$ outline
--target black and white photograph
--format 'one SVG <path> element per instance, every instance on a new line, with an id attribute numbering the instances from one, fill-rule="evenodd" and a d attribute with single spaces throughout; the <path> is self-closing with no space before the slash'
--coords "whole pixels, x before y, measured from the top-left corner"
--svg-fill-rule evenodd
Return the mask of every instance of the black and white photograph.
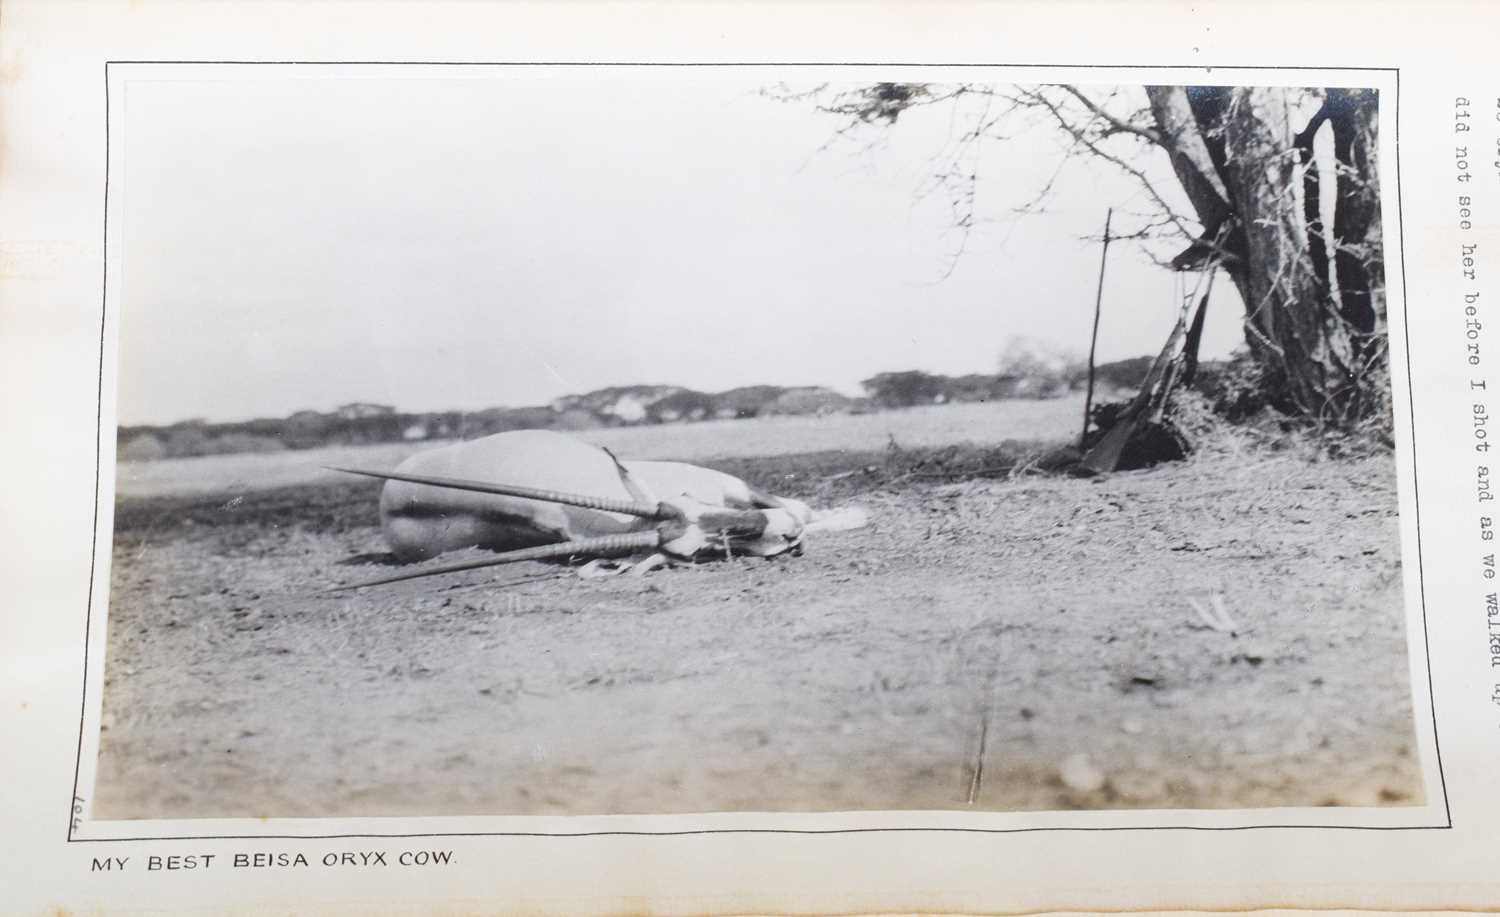
<path id="1" fill-rule="evenodd" d="M 160 66 L 116 66 L 109 105 L 108 327 L 118 339 L 105 387 L 104 606 L 94 610 L 104 652 L 97 735 L 87 737 L 94 820 L 763 813 L 1412 808 L 1433 805 L 1416 724 L 1412 556 L 1397 469 L 1404 432 L 1394 408 L 1386 265 L 1398 245 L 1382 148 L 1392 99 L 1346 74 L 1321 82 L 1127 83 L 1128 71 L 1061 68 L 1025 82 L 1002 70 L 651 67 Z"/>

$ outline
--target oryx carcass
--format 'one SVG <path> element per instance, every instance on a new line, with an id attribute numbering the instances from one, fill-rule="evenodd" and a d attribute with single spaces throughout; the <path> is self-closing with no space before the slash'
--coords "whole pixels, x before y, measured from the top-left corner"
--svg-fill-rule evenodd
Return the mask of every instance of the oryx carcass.
<path id="1" fill-rule="evenodd" d="M 501 433 L 416 453 L 389 472 L 345 468 L 334 469 L 386 480 L 380 501 L 381 529 L 392 551 L 403 562 L 426 560 L 444 552 L 476 547 L 503 553 L 496 557 L 387 578 L 379 583 L 526 560 L 556 560 L 640 557 L 639 571 L 673 560 L 693 561 L 716 557 L 769 556 L 798 551 L 810 530 L 855 528 L 865 522 L 861 510 L 817 513 L 804 502 L 763 493 L 739 478 L 711 469 L 672 461 L 622 461 L 604 449 L 552 431 L 525 430 Z"/>

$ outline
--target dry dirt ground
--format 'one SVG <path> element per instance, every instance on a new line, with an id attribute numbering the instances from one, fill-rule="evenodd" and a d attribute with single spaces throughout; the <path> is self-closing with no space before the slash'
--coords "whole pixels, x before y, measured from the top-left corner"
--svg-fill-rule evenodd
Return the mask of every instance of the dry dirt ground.
<path id="1" fill-rule="evenodd" d="M 1398 805 L 1422 802 L 1407 676 L 1393 463 L 1389 456 L 1335 461 L 1257 452 L 1087 480 L 1047 477 L 947 481 L 942 473 L 878 478 L 878 454 L 739 459 L 718 464 L 781 492 L 870 510 L 868 528 L 817 537 L 804 557 L 716 563 L 592 581 L 537 564 L 330 595 L 321 589 L 390 573 L 390 566 L 340 562 L 383 550 L 373 508 L 378 485 L 343 482 L 204 496 L 122 498 L 118 504 L 101 749 L 94 807 L 97 818 L 797 810 Z M 1208 627 L 1192 605 L 1212 610 L 1216 599 L 1234 623 L 1232 632 Z"/>

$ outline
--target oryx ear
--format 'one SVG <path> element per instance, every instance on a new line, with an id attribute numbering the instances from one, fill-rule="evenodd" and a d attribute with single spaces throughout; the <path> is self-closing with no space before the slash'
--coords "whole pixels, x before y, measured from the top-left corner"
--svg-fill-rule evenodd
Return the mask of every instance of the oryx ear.
<path id="1" fill-rule="evenodd" d="M 602 451 L 611 459 L 616 468 L 622 483 L 632 498 L 639 502 L 650 504 L 656 504 L 660 502 L 653 492 L 626 467 L 610 449 L 601 446 Z"/>

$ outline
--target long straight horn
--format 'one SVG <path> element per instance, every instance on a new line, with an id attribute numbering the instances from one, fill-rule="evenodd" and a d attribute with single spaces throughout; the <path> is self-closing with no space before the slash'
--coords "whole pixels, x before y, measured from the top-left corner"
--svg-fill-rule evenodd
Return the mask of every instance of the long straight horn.
<path id="1" fill-rule="evenodd" d="M 468 480 L 390 472 L 382 472 L 341 467 L 325 466 L 329 470 L 386 480 L 395 480 L 437 487 L 523 498 L 628 515 L 660 521 L 672 518 L 673 514 L 661 505 L 637 501 L 568 493 L 557 491 Z"/>
<path id="2" fill-rule="evenodd" d="M 484 559 L 439 567 L 432 567 L 400 575 L 331 588 L 329 592 L 343 591 L 525 561 L 554 559 L 579 555 L 593 557 L 603 557 L 624 555 L 657 548 L 661 539 L 657 532 L 649 531 L 588 538 L 509 551 Z"/>

